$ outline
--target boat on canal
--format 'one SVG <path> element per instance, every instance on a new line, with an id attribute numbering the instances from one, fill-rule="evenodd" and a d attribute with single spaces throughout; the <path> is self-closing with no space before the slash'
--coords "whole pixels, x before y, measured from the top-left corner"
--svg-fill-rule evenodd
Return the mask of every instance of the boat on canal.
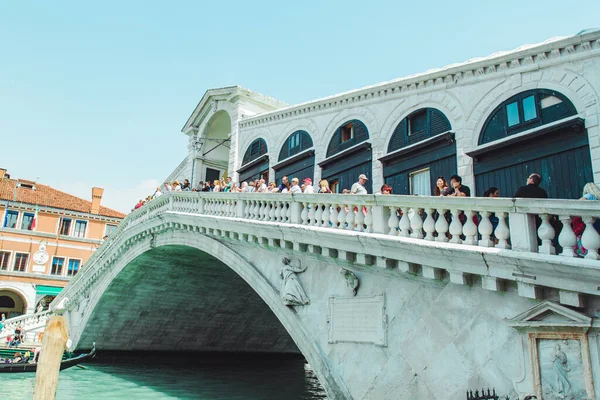
<path id="1" fill-rule="evenodd" d="M 8 373 L 31 372 L 36 372 L 38 363 L 26 363 L 0 363 L 0 373 Z M 74 357 L 64 358 L 61 362 L 60 367 L 60 371 L 77 365 L 85 361 L 93 358 L 96 354 L 95 343 L 92 349 L 89 353 L 84 353 Z M 17 349 L 21 351 L 25 349 Z"/>

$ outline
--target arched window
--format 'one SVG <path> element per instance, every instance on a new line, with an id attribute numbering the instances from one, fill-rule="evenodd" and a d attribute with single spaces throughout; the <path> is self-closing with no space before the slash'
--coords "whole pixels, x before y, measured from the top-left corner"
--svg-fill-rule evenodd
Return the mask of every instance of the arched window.
<path id="1" fill-rule="evenodd" d="M 492 112 L 484 125 L 479 138 L 479 145 L 489 143 L 515 134 L 560 120 L 577 114 L 576 108 L 567 97 L 556 91 L 545 89 L 535 89 L 520 93 L 503 102 Z"/>
<path id="2" fill-rule="evenodd" d="M 432 108 L 422 108 L 412 113 L 401 121 L 397 126 L 393 133 L 388 146 L 388 153 L 451 130 L 451 124 L 444 114 L 439 110 Z"/>
<path id="3" fill-rule="evenodd" d="M 392 187 L 395 194 L 414 195 L 430 195 L 434 194 L 435 183 L 439 175 L 448 178 L 457 171 L 456 146 L 450 122 L 442 112 L 434 108 L 421 108 L 411 113 L 397 125 L 390 139 L 388 146 L 388 154 L 380 159 L 382 163 L 385 182 Z"/>
<path id="4" fill-rule="evenodd" d="M 337 128 L 332 137 L 327 148 L 326 159 L 319 164 L 322 170 L 321 177 L 328 180 L 331 190 L 335 193 L 342 193 L 344 189 L 350 189 L 353 183 L 357 181 L 359 175 L 364 174 L 369 178 L 372 178 L 372 153 L 371 144 L 367 141 L 369 137 L 368 129 L 364 123 L 358 120 L 348 120 Z M 369 179 L 365 185 L 368 192 L 372 194 L 372 181 Z"/>
<path id="5" fill-rule="evenodd" d="M 258 138 L 252 142 L 246 151 L 243 158 L 242 165 L 244 165 L 254 160 L 267 153 L 267 145 L 264 139 Z"/>
<path id="6" fill-rule="evenodd" d="M 364 123 L 358 120 L 350 120 L 341 125 L 334 133 L 327 149 L 326 157 L 329 157 L 349 148 L 356 144 L 363 142 L 369 139 L 369 135 L 368 130 Z"/>
<path id="7" fill-rule="evenodd" d="M 313 142 L 310 136 L 306 131 L 302 130 L 298 130 L 291 134 L 287 139 L 281 149 L 279 155 L 278 161 L 282 161 L 299 153 L 312 147 L 313 147 Z"/>
<path id="8" fill-rule="evenodd" d="M 481 196 L 486 189 L 493 186 L 498 188 L 501 196 L 513 196 L 519 187 L 525 184 L 528 176 L 534 172 L 542 176 L 541 186 L 547 193 L 549 198 L 576 199 L 581 197 L 584 184 L 593 180 L 593 173 L 587 132 L 584 119 L 577 116 L 577 111 L 572 102 L 565 96 L 557 91 L 546 89 L 535 89 L 522 92 L 507 99 L 492 111 L 486 120 L 478 138 L 479 147 L 467 153 L 473 160 L 476 194 Z"/>

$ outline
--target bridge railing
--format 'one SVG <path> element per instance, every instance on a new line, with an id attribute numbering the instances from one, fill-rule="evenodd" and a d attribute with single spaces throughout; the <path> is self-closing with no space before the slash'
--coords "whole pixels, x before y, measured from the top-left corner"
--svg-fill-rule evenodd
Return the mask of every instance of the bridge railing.
<path id="1" fill-rule="evenodd" d="M 172 212 L 256 221 L 317 227 L 324 229 L 354 231 L 432 242 L 530 252 L 567 257 L 578 256 L 574 249 L 578 244 L 587 250 L 586 259 L 599 260 L 600 236 L 593 225 L 596 218 L 600 218 L 600 208 L 597 202 L 573 200 L 491 198 L 474 198 L 389 195 L 291 194 L 177 192 L 169 192 L 128 215 L 89 261 L 89 265 L 108 254 L 111 247 L 119 245 L 117 239 L 122 232 L 166 212 Z M 77 282 L 81 277 L 78 273 L 72 283 Z"/>
<path id="2" fill-rule="evenodd" d="M 5 320 L 3 329 L 0 332 L 0 338 L 4 338 L 8 335 L 13 334 L 15 329 L 18 325 L 21 325 L 27 335 L 30 330 L 34 330 L 37 328 L 44 328 L 48 318 L 52 315 L 51 311 L 47 310 L 39 313 L 29 314 L 16 317 Z"/>
<path id="3" fill-rule="evenodd" d="M 597 202 L 589 201 L 542 199 L 477 198 L 386 195 L 295 194 L 213 193 L 188 193 L 170 193 L 149 204 L 147 210 L 138 210 L 139 216 L 130 222 L 141 221 L 164 210 L 176 212 L 288 224 L 295 224 L 339 230 L 348 230 L 462 245 L 518 250 L 573 257 L 577 255 L 574 249 L 578 244 L 588 251 L 585 258 L 599 260 L 600 236 L 593 225 L 596 218 L 600 218 L 600 208 Z"/>

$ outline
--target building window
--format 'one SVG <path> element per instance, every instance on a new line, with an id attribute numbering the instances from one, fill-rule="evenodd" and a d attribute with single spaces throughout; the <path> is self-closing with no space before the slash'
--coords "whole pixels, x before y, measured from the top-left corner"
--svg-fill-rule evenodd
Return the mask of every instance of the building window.
<path id="1" fill-rule="evenodd" d="M 410 180 L 410 194 L 415 195 L 432 196 L 431 195 L 430 171 L 428 167 L 427 169 L 416 171 L 409 174 Z"/>
<path id="2" fill-rule="evenodd" d="M 13 268 L 14 271 L 22 272 L 26 272 L 27 268 L 29 254 L 23 253 L 15 253 L 15 256 Z"/>
<path id="3" fill-rule="evenodd" d="M 62 275 L 62 271 L 65 259 L 66 258 L 60 257 L 53 257 L 51 269 L 51 274 L 54 275 Z"/>
<path id="4" fill-rule="evenodd" d="M 8 270 L 10 256 L 10 252 L 4 251 L 0 251 L 0 270 L 4 270 L 4 271 Z"/>
<path id="5" fill-rule="evenodd" d="M 562 103 L 562 100 L 557 97 L 553 96 L 548 96 L 546 97 L 541 99 L 540 104 L 541 109 L 543 109 Z"/>
<path id="6" fill-rule="evenodd" d="M 70 276 L 74 276 L 78 272 L 80 265 L 81 260 L 75 259 L 69 259 L 68 266 L 67 275 Z"/>
<path id="7" fill-rule="evenodd" d="M 116 230 L 117 226 L 115 225 L 111 225 L 107 224 L 106 227 L 106 231 L 105 235 L 108 236 L 112 235 L 112 233 Z"/>
<path id="8" fill-rule="evenodd" d="M 21 229 L 24 230 L 32 230 L 32 223 L 34 218 L 34 214 L 28 213 L 23 213 L 23 215 L 21 223 Z"/>
<path id="9" fill-rule="evenodd" d="M 289 153 L 292 154 L 295 149 L 300 146 L 300 136 L 301 138 L 300 132 L 296 132 L 295 134 L 291 136 L 288 142 Z"/>
<path id="10" fill-rule="evenodd" d="M 66 218 L 62 217 L 60 223 L 59 234 L 62 235 L 68 236 L 70 233 L 71 226 L 71 222 L 72 222 L 70 218 Z"/>
<path id="11" fill-rule="evenodd" d="M 523 99 L 523 108 L 524 122 L 527 122 L 533 120 L 537 118 L 537 111 L 536 107 L 535 96 L 531 95 Z"/>
<path id="12" fill-rule="evenodd" d="M 5 216 L 4 227 L 9 228 L 16 228 L 19 212 L 10 210 L 7 210 Z"/>
<path id="13" fill-rule="evenodd" d="M 85 221 L 77 220 L 75 224 L 73 235 L 74 237 L 83 238 L 85 237 L 86 229 L 87 225 L 87 221 Z"/>
<path id="14" fill-rule="evenodd" d="M 352 123 L 350 123 L 346 125 L 341 127 L 341 143 L 347 142 L 347 141 L 351 140 L 354 136 L 354 127 Z"/>
<path id="15" fill-rule="evenodd" d="M 507 114 L 507 122 L 509 127 L 511 127 L 519 124 L 520 122 L 519 112 L 518 107 L 518 102 L 515 102 L 511 103 L 506 106 Z"/>
<path id="16" fill-rule="evenodd" d="M 409 136 L 418 134 L 425 133 L 427 128 L 427 110 L 425 109 L 421 111 L 413 114 L 408 118 L 409 125 L 408 123 L 408 134 Z"/>

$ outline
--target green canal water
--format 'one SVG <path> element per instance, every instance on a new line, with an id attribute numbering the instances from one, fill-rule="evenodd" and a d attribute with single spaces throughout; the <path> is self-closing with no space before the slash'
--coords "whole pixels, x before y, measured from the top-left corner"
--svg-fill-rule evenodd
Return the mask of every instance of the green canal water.
<path id="1" fill-rule="evenodd" d="M 171 399 L 230 400 L 321 400 L 327 398 L 315 375 L 303 358 L 291 356 L 234 355 L 198 354 L 185 357 L 131 355 L 122 354 L 100 354 L 90 363 L 83 364 L 83 368 L 76 367 L 60 372 L 57 400 L 109 400 L 113 399 L 140 400 Z M 35 374 L 0 374 L 0 399 L 5 400 L 31 399 L 35 380 Z"/>

